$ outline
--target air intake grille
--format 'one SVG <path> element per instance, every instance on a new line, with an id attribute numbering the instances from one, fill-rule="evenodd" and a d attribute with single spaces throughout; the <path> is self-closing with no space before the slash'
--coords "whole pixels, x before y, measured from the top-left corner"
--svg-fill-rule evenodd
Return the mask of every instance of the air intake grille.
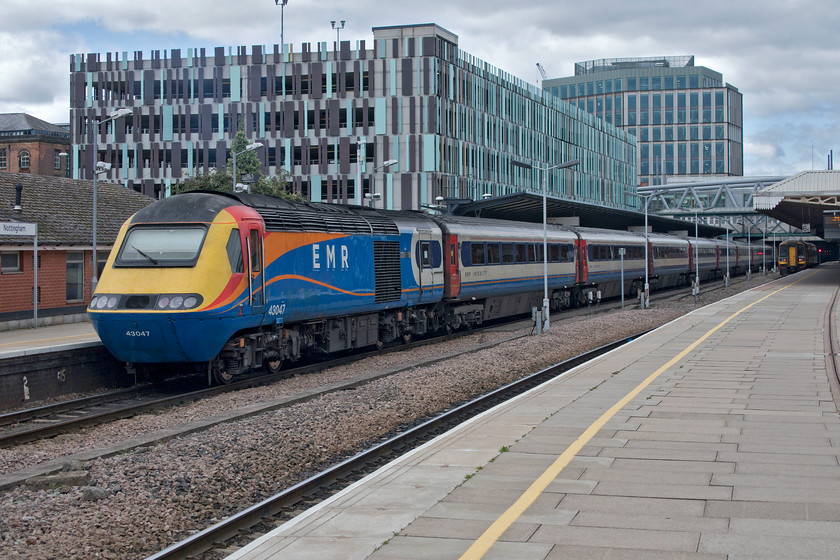
<path id="1" fill-rule="evenodd" d="M 294 232 L 307 231 L 331 232 L 348 234 L 377 235 L 399 235 L 399 230 L 393 221 L 374 212 L 350 211 L 344 207 L 336 206 L 329 208 L 330 205 L 315 205 L 305 206 L 301 205 L 293 208 L 279 208 L 253 207 L 262 215 L 267 231 L 289 231 Z"/>
<path id="2" fill-rule="evenodd" d="M 401 296 L 400 251 L 398 242 L 374 241 L 375 291 L 375 303 L 398 301 Z"/>

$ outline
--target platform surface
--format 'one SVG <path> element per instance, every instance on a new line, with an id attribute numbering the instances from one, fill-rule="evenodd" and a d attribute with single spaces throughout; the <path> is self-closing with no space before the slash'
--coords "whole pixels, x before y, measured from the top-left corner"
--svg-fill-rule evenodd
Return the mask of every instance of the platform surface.
<path id="1" fill-rule="evenodd" d="M 502 559 L 533 560 L 586 559 L 745 559 L 840 558 L 840 421 L 827 323 L 828 308 L 840 285 L 840 266 L 836 262 L 813 271 L 803 271 L 698 310 L 492 410 L 404 456 L 228 557 L 232 560 L 327 559 Z"/>
<path id="2" fill-rule="evenodd" d="M 0 332 L 0 359 L 33 354 L 102 344 L 91 323 L 86 321 L 84 322 L 68 323 L 57 325 L 4 331 Z"/>

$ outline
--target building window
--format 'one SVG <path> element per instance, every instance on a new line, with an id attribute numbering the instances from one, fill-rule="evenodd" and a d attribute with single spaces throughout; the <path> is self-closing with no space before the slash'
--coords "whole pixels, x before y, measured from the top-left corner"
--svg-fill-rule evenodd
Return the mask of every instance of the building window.
<path id="1" fill-rule="evenodd" d="M 66 298 L 67 302 L 76 301 L 84 300 L 84 252 L 66 252 Z"/>
<path id="2" fill-rule="evenodd" d="M 54 169 L 56 170 L 60 170 L 61 168 L 61 164 L 62 152 L 58 150 L 54 150 Z"/>
<path id="3" fill-rule="evenodd" d="M 29 151 L 24 150 L 19 153 L 19 169 L 30 169 L 30 155 Z"/>
<path id="4" fill-rule="evenodd" d="M 14 273 L 21 272 L 20 256 L 20 252 L 4 252 L 0 254 L 0 271 L 3 273 Z"/>
<path id="5" fill-rule="evenodd" d="M 6 169 L 7 167 L 7 153 L 5 148 L 0 148 L 0 169 Z"/>

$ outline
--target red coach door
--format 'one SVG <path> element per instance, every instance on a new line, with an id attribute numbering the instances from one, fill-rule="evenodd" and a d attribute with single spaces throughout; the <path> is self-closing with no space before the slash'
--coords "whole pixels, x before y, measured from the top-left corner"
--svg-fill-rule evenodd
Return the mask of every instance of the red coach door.
<path id="1" fill-rule="evenodd" d="M 445 253 L 444 256 L 445 263 L 444 286 L 444 297 L 453 298 L 457 298 L 460 291 L 460 279 L 458 265 L 458 243 L 457 236 L 453 234 L 444 236 Z"/>
<path id="2" fill-rule="evenodd" d="M 588 269 L 587 246 L 586 241 L 579 238 L 576 244 L 577 248 L 577 254 L 578 264 L 576 268 L 578 273 L 577 283 L 584 283 L 588 281 Z"/>

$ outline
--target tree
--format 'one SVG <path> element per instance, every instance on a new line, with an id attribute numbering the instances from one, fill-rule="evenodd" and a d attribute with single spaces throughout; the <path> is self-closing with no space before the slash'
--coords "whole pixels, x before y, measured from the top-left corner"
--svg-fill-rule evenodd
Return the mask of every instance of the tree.
<path id="1" fill-rule="evenodd" d="M 244 134 L 244 130 L 240 127 L 233 140 L 231 148 L 231 154 L 238 153 L 236 164 L 237 184 L 241 181 L 242 175 L 251 174 L 254 178 L 254 182 L 250 184 L 250 193 L 255 194 L 262 194 L 297 201 L 306 201 L 303 197 L 292 192 L 288 172 L 281 169 L 278 175 L 273 177 L 264 177 L 260 171 L 262 165 L 258 153 L 259 149 L 242 153 L 250 143 Z M 173 187 L 173 195 L 194 190 L 207 190 L 225 192 L 232 192 L 234 183 L 233 174 L 233 162 L 232 157 L 227 160 L 226 167 L 213 169 L 208 173 L 189 178 Z"/>

